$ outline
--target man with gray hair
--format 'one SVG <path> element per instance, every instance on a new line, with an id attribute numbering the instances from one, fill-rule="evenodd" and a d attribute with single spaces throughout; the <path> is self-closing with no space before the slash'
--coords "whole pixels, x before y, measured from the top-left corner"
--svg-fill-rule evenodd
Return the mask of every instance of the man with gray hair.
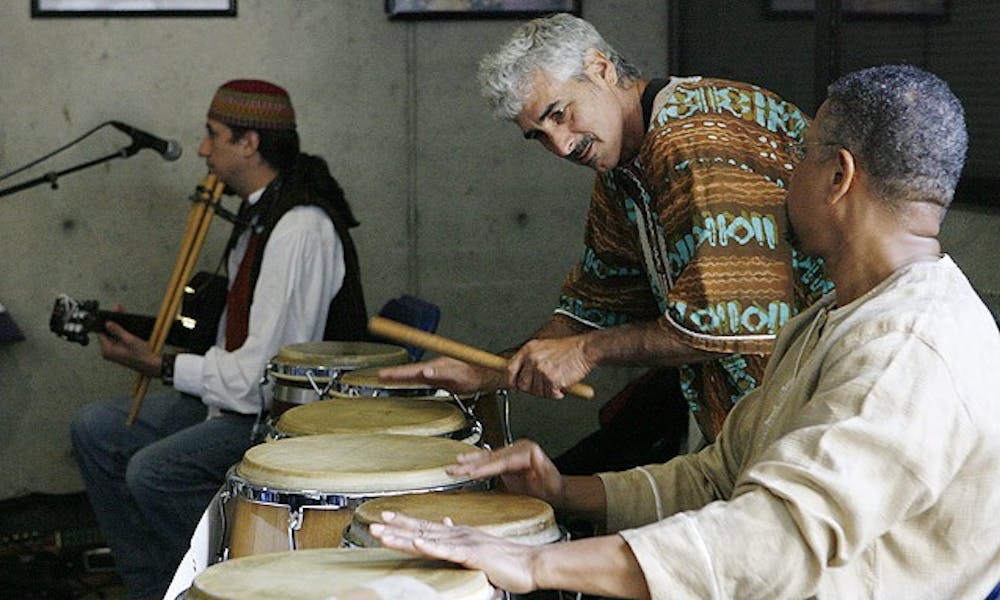
<path id="1" fill-rule="evenodd" d="M 496 585 L 517 592 L 548 587 L 635 598 L 986 598 L 1000 573 L 1000 487 L 995 483 L 1000 469 L 1000 336 L 993 318 L 957 265 L 941 249 L 937 236 L 963 166 L 967 144 L 963 108 L 943 80 L 914 66 L 883 66 L 850 73 L 833 84 L 805 138 L 792 149 L 801 157 L 787 196 L 787 211 L 803 250 L 821 256 L 837 288 L 782 328 L 762 384 L 732 410 L 717 440 L 698 454 L 678 457 L 665 464 L 588 477 L 561 476 L 535 443 L 523 441 L 495 452 L 479 451 L 461 455 L 450 473 L 476 477 L 502 475 L 509 489 L 545 498 L 558 510 L 581 513 L 604 522 L 612 535 L 524 550 L 474 530 L 387 514 L 388 524 L 371 528 L 386 546 L 450 560 L 485 571 Z"/>
<path id="2" fill-rule="evenodd" d="M 584 474 L 665 460 L 677 452 L 676 439 L 686 433 L 689 406 L 705 438 L 714 440 L 730 407 L 759 383 L 777 331 L 794 315 L 830 289 L 819 261 L 797 253 L 783 238 L 787 227 L 783 204 L 786 183 L 795 165 L 786 145 L 799 140 L 809 121 L 797 107 L 757 85 L 700 77 L 648 81 L 586 21 L 565 13 L 525 23 L 495 52 L 481 60 L 480 81 L 496 117 L 514 121 L 527 139 L 540 141 L 548 151 L 597 171 L 588 219 L 583 257 L 565 279 L 558 306 L 550 320 L 512 355 L 507 373 L 501 374 L 448 359 L 382 371 L 385 377 L 421 377 L 458 392 L 508 386 L 537 396 L 562 398 L 563 390 L 602 364 L 656 367 L 602 409 L 607 426 L 558 459 L 562 470 Z"/>

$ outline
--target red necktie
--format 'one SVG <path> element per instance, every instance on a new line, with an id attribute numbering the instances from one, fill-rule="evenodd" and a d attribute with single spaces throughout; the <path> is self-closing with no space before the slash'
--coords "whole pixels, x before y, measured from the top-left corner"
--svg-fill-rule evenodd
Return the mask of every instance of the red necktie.
<path id="1" fill-rule="evenodd" d="M 247 338 L 251 291 L 251 272 L 257 253 L 257 247 L 260 235 L 252 229 L 246 250 L 231 288 L 227 294 L 226 305 L 226 351 L 233 351 L 241 347 Z"/>

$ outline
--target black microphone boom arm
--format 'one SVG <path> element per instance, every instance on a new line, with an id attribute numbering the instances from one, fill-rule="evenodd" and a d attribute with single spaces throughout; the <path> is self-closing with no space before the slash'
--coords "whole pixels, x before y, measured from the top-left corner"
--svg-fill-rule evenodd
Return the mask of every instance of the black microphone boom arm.
<path id="1" fill-rule="evenodd" d="M 134 151 L 131 146 L 122 149 L 114 153 L 56 172 L 50 172 L 31 180 L 0 190 L 0 197 L 12 194 L 45 183 L 49 183 L 53 189 L 58 189 L 58 179 L 63 175 L 78 171 L 116 158 L 127 158 L 137 152 L 140 148 L 134 148 Z"/>

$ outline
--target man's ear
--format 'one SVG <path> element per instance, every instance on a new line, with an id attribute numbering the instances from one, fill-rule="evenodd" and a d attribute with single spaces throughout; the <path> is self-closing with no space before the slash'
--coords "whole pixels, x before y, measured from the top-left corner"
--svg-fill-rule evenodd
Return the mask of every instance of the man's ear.
<path id="1" fill-rule="evenodd" d="M 241 143 L 245 149 L 247 156 L 250 156 L 257 152 L 260 144 L 260 134 L 255 130 L 247 130 L 240 140 Z"/>
<path id="2" fill-rule="evenodd" d="M 837 151 L 836 162 L 836 170 L 833 175 L 831 194 L 831 203 L 835 203 L 845 196 L 846 196 L 855 182 L 856 166 L 854 155 L 847 148 L 841 148 Z"/>
<path id="3" fill-rule="evenodd" d="M 602 52 L 596 49 L 592 49 L 588 53 L 585 59 L 585 65 L 584 70 L 587 75 L 594 80 L 602 80 L 613 85 L 618 84 L 618 77 L 617 70 L 613 62 Z"/>

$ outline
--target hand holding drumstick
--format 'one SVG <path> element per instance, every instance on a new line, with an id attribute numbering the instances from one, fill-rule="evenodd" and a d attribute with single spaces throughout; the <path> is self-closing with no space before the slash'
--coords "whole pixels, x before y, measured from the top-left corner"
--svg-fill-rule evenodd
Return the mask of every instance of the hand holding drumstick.
<path id="1" fill-rule="evenodd" d="M 369 330 L 376 335 L 423 348 L 468 364 L 508 374 L 508 384 L 526 392 L 549 397 L 562 398 L 565 392 L 584 399 L 593 399 L 594 393 L 592 386 L 576 381 L 570 385 L 556 387 L 549 384 L 541 388 L 533 379 L 518 375 L 521 371 L 521 364 L 516 356 L 512 362 L 503 357 L 398 323 L 375 315 L 369 321 Z M 471 390 L 453 389 L 464 386 L 456 385 L 463 379 L 478 379 L 480 384 L 485 377 L 477 375 L 474 369 L 464 369 L 450 361 L 438 359 L 430 367 L 428 362 L 379 370 L 379 377 L 387 379 L 410 379 L 416 377 L 428 380 L 451 382 L 452 391 L 462 392 Z"/>

